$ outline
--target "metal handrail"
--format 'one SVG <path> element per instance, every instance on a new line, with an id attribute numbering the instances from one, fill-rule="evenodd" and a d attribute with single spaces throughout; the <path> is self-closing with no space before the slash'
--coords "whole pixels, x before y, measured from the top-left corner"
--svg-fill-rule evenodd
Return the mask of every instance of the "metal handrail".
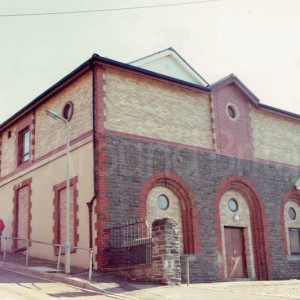
<path id="1" fill-rule="evenodd" d="M 29 264 L 29 254 L 30 244 L 33 243 L 51 246 L 58 247 L 59 247 L 59 250 L 57 262 L 57 267 L 56 271 L 58 274 L 60 267 L 60 265 L 62 248 L 79 249 L 77 250 L 89 251 L 89 281 L 91 281 L 92 277 L 93 257 L 93 250 L 92 248 L 88 248 L 73 246 L 72 245 L 68 246 L 67 246 L 63 244 L 58 244 L 50 243 L 39 241 L 29 239 L 13 238 L 15 237 L 0 236 L 0 240 L 4 239 L 4 242 L 3 261 L 7 260 L 6 259 L 7 247 L 7 240 L 15 240 L 22 241 L 26 242 L 26 262 L 25 264 L 27 268 Z"/>

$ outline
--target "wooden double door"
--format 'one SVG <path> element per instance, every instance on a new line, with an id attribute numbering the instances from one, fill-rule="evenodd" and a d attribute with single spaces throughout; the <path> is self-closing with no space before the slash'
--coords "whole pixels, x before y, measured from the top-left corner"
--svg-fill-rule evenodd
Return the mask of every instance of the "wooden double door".
<path id="1" fill-rule="evenodd" d="M 244 232 L 244 228 L 236 227 L 224 227 L 225 237 L 226 265 L 227 263 L 227 278 L 246 278 L 248 277 L 247 273 L 247 269 L 245 249 Z"/>

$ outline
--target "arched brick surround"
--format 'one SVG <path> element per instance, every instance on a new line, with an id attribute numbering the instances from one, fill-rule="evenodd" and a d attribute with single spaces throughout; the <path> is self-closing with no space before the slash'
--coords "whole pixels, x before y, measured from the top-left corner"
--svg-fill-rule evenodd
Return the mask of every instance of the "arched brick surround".
<path id="1" fill-rule="evenodd" d="M 199 219 L 199 214 L 196 207 L 196 203 L 193 195 L 191 190 L 184 180 L 178 176 L 172 173 L 166 172 L 160 172 L 153 175 L 145 182 L 140 195 L 140 206 L 138 210 L 139 215 L 142 219 L 146 217 L 146 206 L 147 196 L 151 189 L 155 187 L 162 186 L 167 188 L 171 190 L 177 197 L 179 199 L 182 212 L 182 228 L 183 232 L 184 254 L 194 254 L 199 252 L 200 246 L 199 231 L 200 233 L 199 227 L 197 222 Z"/>
<path id="2" fill-rule="evenodd" d="M 286 193 L 284 197 L 281 205 L 280 216 L 280 220 L 282 232 L 282 245 L 284 250 L 287 255 L 288 253 L 288 249 L 286 232 L 284 214 L 284 210 L 285 206 L 288 201 L 293 201 L 300 205 L 300 190 L 292 189 Z"/>
<path id="3" fill-rule="evenodd" d="M 216 223 L 217 247 L 219 256 L 223 255 L 222 249 L 220 217 L 220 201 L 224 193 L 228 191 L 235 191 L 241 194 L 244 198 L 249 206 L 252 232 L 253 247 L 256 276 L 258 280 L 265 280 L 269 279 L 271 272 L 269 260 L 269 245 L 267 237 L 267 222 L 264 209 L 258 192 L 255 187 L 247 178 L 238 176 L 230 176 L 222 182 L 217 192 L 215 205 L 216 213 L 215 217 Z M 224 281 L 224 265 L 220 263 L 220 276 Z"/>

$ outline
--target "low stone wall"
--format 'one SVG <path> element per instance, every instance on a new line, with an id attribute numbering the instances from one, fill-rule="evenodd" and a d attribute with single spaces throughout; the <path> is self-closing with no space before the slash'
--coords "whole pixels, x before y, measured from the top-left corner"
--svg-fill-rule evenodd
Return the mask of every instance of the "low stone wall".
<path id="1" fill-rule="evenodd" d="M 181 283 L 181 270 L 180 253 L 179 230 L 176 221 L 173 219 L 164 218 L 164 219 L 154 221 L 152 225 L 152 264 L 140 264 L 132 266 L 113 267 L 102 269 L 102 271 L 112 274 L 119 275 L 129 280 L 141 281 L 146 282 L 151 282 L 166 285 L 173 285 Z M 118 259 L 119 256 L 115 258 Z"/>
<path id="2" fill-rule="evenodd" d="M 179 231 L 177 223 L 172 219 L 164 218 L 166 219 L 157 220 L 153 222 L 152 229 L 152 250 L 153 282 L 161 284 L 171 285 L 176 284 L 180 284 L 181 280 L 180 248 L 179 237 Z"/>
<path id="3" fill-rule="evenodd" d="M 101 269 L 101 271 L 105 272 L 105 273 L 117 275 L 131 281 L 148 282 L 153 282 L 153 271 L 152 264 L 140 264 L 142 265 L 120 267 L 110 268 Z"/>

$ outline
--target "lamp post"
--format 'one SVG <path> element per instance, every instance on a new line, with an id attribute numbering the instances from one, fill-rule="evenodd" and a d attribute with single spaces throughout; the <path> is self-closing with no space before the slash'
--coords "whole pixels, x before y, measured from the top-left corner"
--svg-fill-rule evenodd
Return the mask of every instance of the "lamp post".
<path id="1" fill-rule="evenodd" d="M 66 156 L 67 162 L 66 166 L 67 170 L 66 179 L 66 192 L 67 196 L 66 203 L 66 235 L 65 248 L 66 246 L 65 253 L 65 272 L 66 274 L 70 274 L 71 255 L 70 242 L 70 125 L 68 121 L 57 113 L 53 111 L 49 110 L 45 110 L 46 115 L 47 115 L 56 120 L 59 120 L 65 123 L 66 127 Z"/>

